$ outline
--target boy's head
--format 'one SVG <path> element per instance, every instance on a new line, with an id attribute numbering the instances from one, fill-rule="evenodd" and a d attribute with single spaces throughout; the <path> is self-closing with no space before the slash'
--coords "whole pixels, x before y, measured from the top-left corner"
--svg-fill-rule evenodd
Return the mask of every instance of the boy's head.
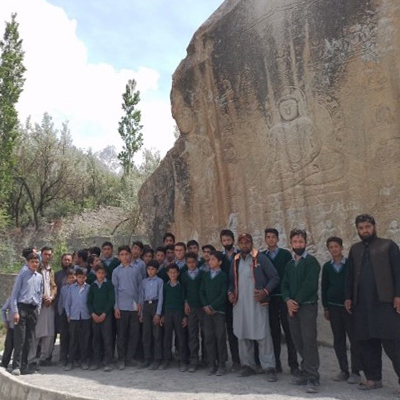
<path id="1" fill-rule="evenodd" d="M 290 233 L 290 243 L 294 253 L 300 256 L 303 254 L 306 248 L 307 242 L 307 234 L 305 230 L 301 229 L 293 229 Z"/>
<path id="2" fill-rule="evenodd" d="M 34 253 L 30 253 L 27 257 L 26 259 L 27 261 L 28 267 L 32 272 L 36 272 L 39 266 L 40 260 L 40 258 L 38 254 Z"/>
<path id="3" fill-rule="evenodd" d="M 225 229 L 220 232 L 220 237 L 221 243 L 225 250 L 228 251 L 229 251 L 233 248 L 234 244 L 234 235 L 232 231 L 228 229 Z"/>
<path id="4" fill-rule="evenodd" d="M 157 273 L 159 268 L 159 263 L 155 260 L 150 260 L 146 268 L 148 276 L 151 278 L 155 276 L 156 276 Z"/>
<path id="5" fill-rule="evenodd" d="M 100 283 L 103 282 L 106 276 L 107 272 L 106 267 L 102 264 L 100 264 L 96 266 L 95 269 L 96 278 Z"/>
<path id="6" fill-rule="evenodd" d="M 86 275 L 83 269 L 79 268 L 77 268 L 77 270 L 75 272 L 76 280 L 78 285 L 82 286 L 85 283 L 86 279 Z"/>
<path id="7" fill-rule="evenodd" d="M 99 265 L 101 261 L 99 257 L 99 256 L 92 254 L 94 255 L 90 255 L 87 259 L 88 266 L 92 269 L 95 270 L 96 266 L 98 266 Z"/>
<path id="8" fill-rule="evenodd" d="M 277 229 L 273 228 L 266 228 L 264 232 L 265 232 L 265 241 L 269 249 L 273 249 L 277 247 L 279 240 L 279 233 Z"/>
<path id="9" fill-rule="evenodd" d="M 44 246 L 41 250 L 41 255 L 42 263 L 43 265 L 47 265 L 51 262 L 53 254 L 53 250 L 52 248 L 48 246 Z"/>
<path id="10" fill-rule="evenodd" d="M 170 232 L 166 232 L 163 238 L 164 247 L 165 246 L 174 245 L 175 243 L 175 236 Z"/>
<path id="11" fill-rule="evenodd" d="M 213 270 L 217 270 L 221 267 L 223 260 L 224 256 L 222 252 L 217 251 L 213 251 L 210 253 L 209 264 L 210 268 Z"/>
<path id="12" fill-rule="evenodd" d="M 140 241 L 136 241 L 134 242 L 133 243 L 131 249 L 132 258 L 135 259 L 139 258 L 141 255 L 143 251 L 144 247 L 143 243 Z"/>
<path id="13" fill-rule="evenodd" d="M 172 263 L 175 259 L 175 246 L 173 245 L 170 245 L 166 246 L 166 258 L 168 263 Z"/>
<path id="14" fill-rule="evenodd" d="M 101 249 L 97 246 L 92 246 L 94 247 L 90 247 L 88 253 L 89 251 L 89 255 L 95 255 L 99 257 L 100 257 L 101 253 Z"/>
<path id="15" fill-rule="evenodd" d="M 113 245 L 111 242 L 107 241 L 102 244 L 101 251 L 102 256 L 107 259 L 112 257 L 113 253 Z"/>
<path id="16" fill-rule="evenodd" d="M 192 253 L 199 254 L 199 243 L 195 240 L 189 240 L 186 245 L 187 247 L 187 251 Z"/>
<path id="17" fill-rule="evenodd" d="M 67 281 L 68 285 L 73 285 L 71 284 L 75 283 L 76 279 L 75 271 L 73 269 L 69 269 L 67 272 Z"/>
<path id="18" fill-rule="evenodd" d="M 195 270 L 197 268 L 198 264 L 198 256 L 196 253 L 192 252 L 188 252 L 185 256 L 186 264 L 187 268 L 191 271 Z"/>
<path id="19" fill-rule="evenodd" d="M 342 256 L 343 246 L 343 240 L 339 237 L 333 236 L 328 238 L 326 243 L 328 250 L 332 256 L 333 258 Z"/>
<path id="20" fill-rule="evenodd" d="M 180 272 L 179 267 L 175 264 L 171 264 L 167 266 L 166 271 L 169 278 L 171 282 L 176 282 L 179 276 Z"/>
<path id="21" fill-rule="evenodd" d="M 68 270 L 72 265 L 72 255 L 68 253 L 63 253 L 61 257 L 61 266 L 63 270 Z"/>
<path id="22" fill-rule="evenodd" d="M 180 261 L 184 260 L 186 251 L 186 244 L 182 242 L 179 242 L 175 244 L 175 255 L 176 259 Z"/>
<path id="23" fill-rule="evenodd" d="M 76 259 L 76 264 L 82 267 L 87 263 L 88 255 L 88 251 L 85 249 L 83 249 L 78 251 Z"/>
<path id="24" fill-rule="evenodd" d="M 215 247 L 209 244 L 202 246 L 203 257 L 208 264 L 209 261 L 211 252 L 216 251 Z"/>
<path id="25" fill-rule="evenodd" d="M 121 263 L 121 264 L 125 266 L 130 264 L 131 258 L 131 250 L 129 246 L 125 245 L 118 247 L 118 257 Z"/>
<path id="26" fill-rule="evenodd" d="M 27 260 L 27 257 L 32 253 L 36 253 L 36 251 L 32 248 L 25 248 L 24 250 L 23 248 L 22 255 L 25 260 Z"/>
<path id="27" fill-rule="evenodd" d="M 156 251 L 155 256 L 156 261 L 161 265 L 164 261 L 166 255 L 166 251 L 164 247 L 157 247 Z"/>
<path id="28" fill-rule="evenodd" d="M 142 260 L 144 261 L 147 266 L 152 259 L 153 261 L 154 255 L 154 250 L 150 248 L 146 248 L 143 252 L 142 256 Z"/>

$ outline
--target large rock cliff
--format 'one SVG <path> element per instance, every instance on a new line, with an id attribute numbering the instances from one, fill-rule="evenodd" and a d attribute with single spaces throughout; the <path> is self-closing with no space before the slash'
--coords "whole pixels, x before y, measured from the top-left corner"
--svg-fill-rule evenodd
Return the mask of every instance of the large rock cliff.
<path id="1" fill-rule="evenodd" d="M 347 246 L 355 240 L 354 217 L 360 212 L 370 212 L 377 216 L 380 234 L 399 240 L 400 166 L 400 2 L 396 0 L 227 0 L 197 31 L 187 49 L 187 56 L 174 73 L 171 97 L 173 114 L 182 135 L 141 190 L 140 197 L 144 218 L 147 223 L 152 243 L 159 244 L 166 229 L 176 232 L 179 239 L 197 238 L 202 243 L 219 243 L 219 230 L 228 226 L 235 232 L 248 231 L 254 235 L 257 246 L 262 246 L 263 230 L 266 226 L 278 227 L 284 243 L 289 230 L 295 227 L 306 227 L 310 236 L 310 248 L 323 257 L 325 239 L 334 234 L 344 236 Z"/>

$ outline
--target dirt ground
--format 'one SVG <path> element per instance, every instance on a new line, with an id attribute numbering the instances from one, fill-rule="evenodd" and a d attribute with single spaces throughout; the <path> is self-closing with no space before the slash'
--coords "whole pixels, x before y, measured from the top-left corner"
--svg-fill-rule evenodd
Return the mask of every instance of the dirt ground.
<path id="1" fill-rule="evenodd" d="M 42 367 L 38 374 L 25 376 L 21 376 L 20 379 L 31 384 L 77 395 L 85 396 L 101 400 L 117 399 L 122 400 L 178 400 L 247 400 L 272 399 L 276 400 L 305 399 L 312 398 L 318 400 L 338 399 L 342 400 L 373 399 L 381 400 L 394 399 L 397 381 L 389 361 L 384 355 L 384 388 L 367 392 L 360 391 L 355 385 L 334 382 L 332 378 L 338 371 L 337 361 L 332 348 L 320 347 L 321 372 L 321 384 L 318 395 L 306 394 L 304 387 L 297 387 L 290 384 L 290 376 L 284 362 L 284 373 L 279 375 L 278 383 L 269 383 L 262 374 L 246 378 L 238 378 L 237 374 L 229 373 L 221 377 L 206 375 L 206 370 L 200 369 L 196 373 L 180 372 L 176 366 L 172 366 L 168 371 L 151 371 L 130 367 L 122 371 L 114 370 L 109 373 L 101 371 L 86 371 L 76 368 L 70 372 L 65 372 L 63 368 L 57 366 L 51 367 Z M 282 360 L 286 359 L 287 355 L 283 354 Z"/>

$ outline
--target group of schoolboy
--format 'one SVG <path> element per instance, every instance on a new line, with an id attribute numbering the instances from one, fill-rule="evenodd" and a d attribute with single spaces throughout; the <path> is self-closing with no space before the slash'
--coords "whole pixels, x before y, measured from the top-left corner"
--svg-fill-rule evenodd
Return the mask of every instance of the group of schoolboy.
<path id="1" fill-rule="evenodd" d="M 60 364 L 68 371 L 78 365 L 83 369 L 111 371 L 115 363 L 119 370 L 135 365 L 153 370 L 168 369 L 173 358 L 173 346 L 180 370 L 194 372 L 201 366 L 207 365 L 207 374 L 221 376 L 227 372 L 228 342 L 232 361 L 229 370 L 245 377 L 257 372 L 251 366 L 241 364 L 240 349 L 233 327 L 233 291 L 240 288 L 241 269 L 231 271 L 234 260 L 240 258 L 241 252 L 252 238 L 247 234 L 240 235 L 236 250 L 234 234 L 229 230 L 222 230 L 220 236 L 223 252 L 218 251 L 211 245 L 203 245 L 201 257 L 199 244 L 194 240 L 176 243 L 173 233 L 167 233 L 164 238 L 164 245 L 154 250 L 136 241 L 132 246 L 120 246 L 115 258 L 112 244 L 106 241 L 100 249 L 96 247 L 61 256 L 62 269 L 55 273 L 48 261 L 44 266 L 40 257 L 32 248 L 24 251 L 26 262 L 16 280 L 10 297 L 2 309 L 2 319 L 8 329 L 1 366 L 7 368 L 12 357 L 11 373 L 15 375 L 35 373 L 39 366 L 49 365 L 55 337 L 60 334 Z M 276 373 L 282 372 L 281 354 L 281 326 L 284 333 L 288 351 L 288 364 L 296 385 L 307 385 L 309 393 L 315 393 L 319 384 L 319 362 L 316 325 L 320 267 L 318 261 L 306 251 L 306 232 L 301 230 L 293 230 L 290 235 L 291 252 L 278 246 L 279 232 L 269 227 L 265 232 L 266 250 L 258 253 L 257 257 L 267 257 L 279 273 L 280 283 L 270 293 L 266 291 L 270 329 L 276 368 L 269 372 L 270 381 L 276 381 Z M 330 321 L 334 338 L 334 346 L 341 372 L 333 379 L 359 384 L 361 367 L 356 345 L 353 339 L 351 315 L 344 309 L 347 260 L 343 255 L 343 243 L 339 237 L 330 237 L 326 245 L 333 258 L 322 267 L 322 299 L 326 319 Z M 54 309 L 54 330 L 42 341 L 38 340 L 39 316 L 44 308 Z M 351 342 L 351 369 L 348 363 L 346 351 L 346 335 Z M 258 349 L 255 345 L 255 363 L 260 368 Z M 40 253 L 53 252 L 47 246 Z M 51 324 L 50 318 L 44 318 L 42 323 Z M 302 358 L 300 366 L 296 354 Z M 113 357 L 117 348 L 117 360 Z"/>

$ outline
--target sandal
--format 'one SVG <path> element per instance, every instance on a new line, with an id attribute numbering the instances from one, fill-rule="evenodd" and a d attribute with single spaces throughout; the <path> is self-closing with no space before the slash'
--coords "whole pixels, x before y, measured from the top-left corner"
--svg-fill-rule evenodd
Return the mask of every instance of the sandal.
<path id="1" fill-rule="evenodd" d="M 383 387 L 382 382 L 380 381 L 368 381 L 364 383 L 360 383 L 358 386 L 358 389 L 366 391 L 369 390 L 379 389 Z"/>

